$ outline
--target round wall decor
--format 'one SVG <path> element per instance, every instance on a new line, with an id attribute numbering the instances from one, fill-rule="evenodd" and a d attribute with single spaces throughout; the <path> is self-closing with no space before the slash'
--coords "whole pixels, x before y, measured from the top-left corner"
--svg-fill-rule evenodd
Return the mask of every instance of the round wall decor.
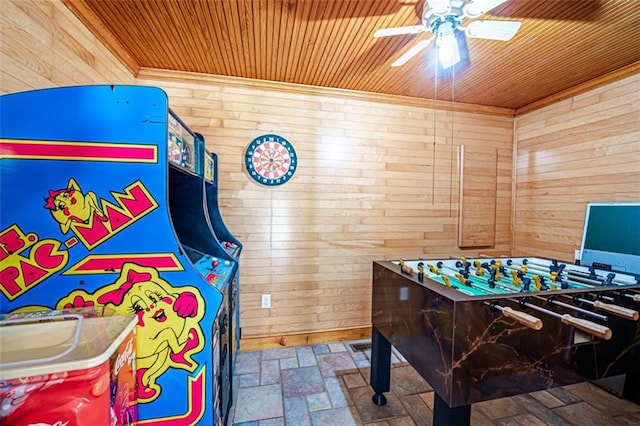
<path id="1" fill-rule="evenodd" d="M 266 134 L 257 137 L 249 143 L 245 151 L 245 166 L 248 173 L 255 181 L 261 184 L 269 186 L 274 186 L 281 185 L 290 180 L 294 174 L 297 167 L 297 157 L 296 152 L 293 146 L 288 140 L 281 136 L 273 134 Z"/>

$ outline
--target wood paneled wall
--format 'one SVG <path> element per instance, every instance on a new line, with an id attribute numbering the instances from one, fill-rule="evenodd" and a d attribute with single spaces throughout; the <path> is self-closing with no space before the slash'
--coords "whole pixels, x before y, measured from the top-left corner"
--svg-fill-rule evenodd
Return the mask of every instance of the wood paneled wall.
<path id="1" fill-rule="evenodd" d="M 430 109 L 421 102 L 378 96 L 245 80 L 221 79 L 164 74 L 159 77 L 182 80 L 175 83 L 153 77 L 141 77 L 138 84 L 153 84 L 167 89 L 172 107 L 189 125 L 206 136 L 209 146 L 220 155 L 221 202 L 225 220 L 245 244 L 241 267 L 241 297 L 243 337 L 276 336 L 369 328 L 371 265 L 373 259 L 447 256 L 457 252 L 458 179 L 457 145 L 489 146 L 499 154 L 498 213 L 500 224 L 496 232 L 496 252 L 508 251 L 510 242 L 512 147 L 512 118 L 497 115 L 489 108 L 476 107 L 484 114 L 473 114 L 474 106 L 460 106 L 458 112 Z M 2 36 L 0 40 L 2 94 L 58 86 L 90 84 L 137 84 L 136 80 L 59 0 L 0 1 Z M 293 180 L 280 188 L 264 188 L 250 180 L 243 170 L 243 151 L 251 139 L 265 132 L 279 133 L 295 143 L 301 164 Z M 259 309 L 260 294 L 272 294 L 272 309 Z"/>
<path id="2" fill-rule="evenodd" d="M 514 202 L 514 255 L 543 256 L 567 260 L 574 260 L 574 251 L 580 249 L 586 202 L 640 201 L 640 75 L 635 75 L 518 117 L 516 121 L 516 188 Z"/>
<path id="3" fill-rule="evenodd" d="M 205 136 L 208 147 L 219 155 L 220 201 L 225 222 L 244 244 L 241 262 L 241 311 L 243 339 L 369 327 L 371 318 L 371 272 L 373 260 L 422 257 L 430 258 L 464 253 L 458 247 L 459 145 L 497 152 L 496 247 L 483 252 L 505 253 L 510 251 L 510 238 L 513 118 L 461 112 L 434 110 L 425 106 L 407 106 L 399 97 L 386 97 L 387 101 L 369 101 L 351 92 L 228 78 L 208 78 L 202 75 L 142 69 L 139 83 L 162 87 L 169 94 L 172 109 L 194 129 Z M 244 150 L 252 139 L 264 133 L 277 133 L 293 143 L 298 155 L 298 168 L 292 180 L 280 187 L 264 187 L 252 181 L 243 169 Z M 272 309 L 260 309 L 260 294 L 271 293 Z"/>
<path id="4" fill-rule="evenodd" d="M 338 339 L 344 330 L 366 330 L 370 322 L 371 261 L 379 259 L 473 255 L 478 252 L 458 248 L 459 171 L 458 147 L 463 144 L 469 152 L 486 149 L 497 154 L 495 242 L 493 249 L 481 249 L 484 254 L 511 254 L 513 241 L 516 254 L 571 259 L 580 242 L 585 202 L 640 200 L 640 76 L 633 76 L 524 115 L 515 120 L 481 107 L 459 106 L 456 112 L 440 108 L 438 103 L 292 85 L 146 70 L 137 79 L 57 0 L 0 0 L 2 35 L 0 39 L 0 93 L 8 93 L 54 86 L 107 83 L 157 85 L 168 91 L 172 108 L 192 127 L 205 135 L 209 147 L 220 155 L 220 200 L 226 224 L 246 244 L 241 263 L 241 301 L 243 340 L 271 338 L 282 344 L 305 343 L 315 332 Z M 295 144 L 300 163 L 294 179 L 280 188 L 262 187 L 250 180 L 243 168 L 243 152 L 251 139 L 265 133 L 279 133 Z M 260 309 L 260 294 L 272 294 L 272 309 Z"/>
<path id="5" fill-rule="evenodd" d="M 59 0 L 0 0 L 0 23 L 1 27 L 0 48 L 0 93 L 11 93 L 49 87 L 94 84 L 135 84 L 135 79 L 131 74 Z"/>
<path id="6" fill-rule="evenodd" d="M 486 146 L 472 147 L 460 145 L 460 196 L 459 201 L 460 207 L 458 229 L 458 246 L 462 248 L 477 248 L 494 247 L 495 241 L 497 182 L 497 151 Z"/>

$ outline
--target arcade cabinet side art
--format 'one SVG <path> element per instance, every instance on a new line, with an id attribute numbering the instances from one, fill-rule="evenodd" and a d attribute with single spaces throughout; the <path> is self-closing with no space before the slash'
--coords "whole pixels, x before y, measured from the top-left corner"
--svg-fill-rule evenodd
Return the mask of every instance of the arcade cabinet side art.
<path id="1" fill-rule="evenodd" d="M 138 391 L 138 425 L 187 424 L 214 424 L 215 416 L 212 406 L 204 401 L 214 401 L 211 384 L 216 367 L 212 349 L 212 332 L 222 301 L 221 294 L 200 277 L 186 257 L 174 233 L 167 205 L 167 131 L 168 101 L 164 91 L 154 87 L 106 85 L 56 88 L 0 96 L 0 184 L 0 313 L 26 312 L 103 305 L 120 313 L 137 315 L 136 376 Z"/>

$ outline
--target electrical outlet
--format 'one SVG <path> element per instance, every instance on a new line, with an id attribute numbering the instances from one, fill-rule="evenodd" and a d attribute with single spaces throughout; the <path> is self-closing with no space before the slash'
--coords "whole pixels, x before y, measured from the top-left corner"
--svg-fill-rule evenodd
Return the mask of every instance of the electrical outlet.
<path id="1" fill-rule="evenodd" d="M 263 294 L 261 297 L 261 308 L 270 308 L 271 306 L 271 298 L 270 294 Z"/>

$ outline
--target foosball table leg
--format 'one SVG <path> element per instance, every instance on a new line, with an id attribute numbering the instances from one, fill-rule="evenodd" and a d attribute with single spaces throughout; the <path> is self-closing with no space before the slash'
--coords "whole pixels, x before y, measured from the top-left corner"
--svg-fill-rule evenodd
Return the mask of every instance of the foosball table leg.
<path id="1" fill-rule="evenodd" d="M 623 397 L 637 404 L 640 404 L 640 373 L 636 372 L 632 373 L 627 373 L 625 379 L 622 393 Z"/>
<path id="2" fill-rule="evenodd" d="M 375 392 L 372 401 L 378 406 L 386 405 L 386 399 L 383 393 L 390 391 L 390 372 L 391 350 L 391 345 L 387 339 L 381 334 L 374 325 L 372 331 L 371 367 L 370 374 L 370 379 L 371 385 Z"/>
<path id="3" fill-rule="evenodd" d="M 471 404 L 458 407 L 452 408 L 434 391 L 434 401 L 433 424 L 435 426 L 466 426 L 470 425 Z"/>

